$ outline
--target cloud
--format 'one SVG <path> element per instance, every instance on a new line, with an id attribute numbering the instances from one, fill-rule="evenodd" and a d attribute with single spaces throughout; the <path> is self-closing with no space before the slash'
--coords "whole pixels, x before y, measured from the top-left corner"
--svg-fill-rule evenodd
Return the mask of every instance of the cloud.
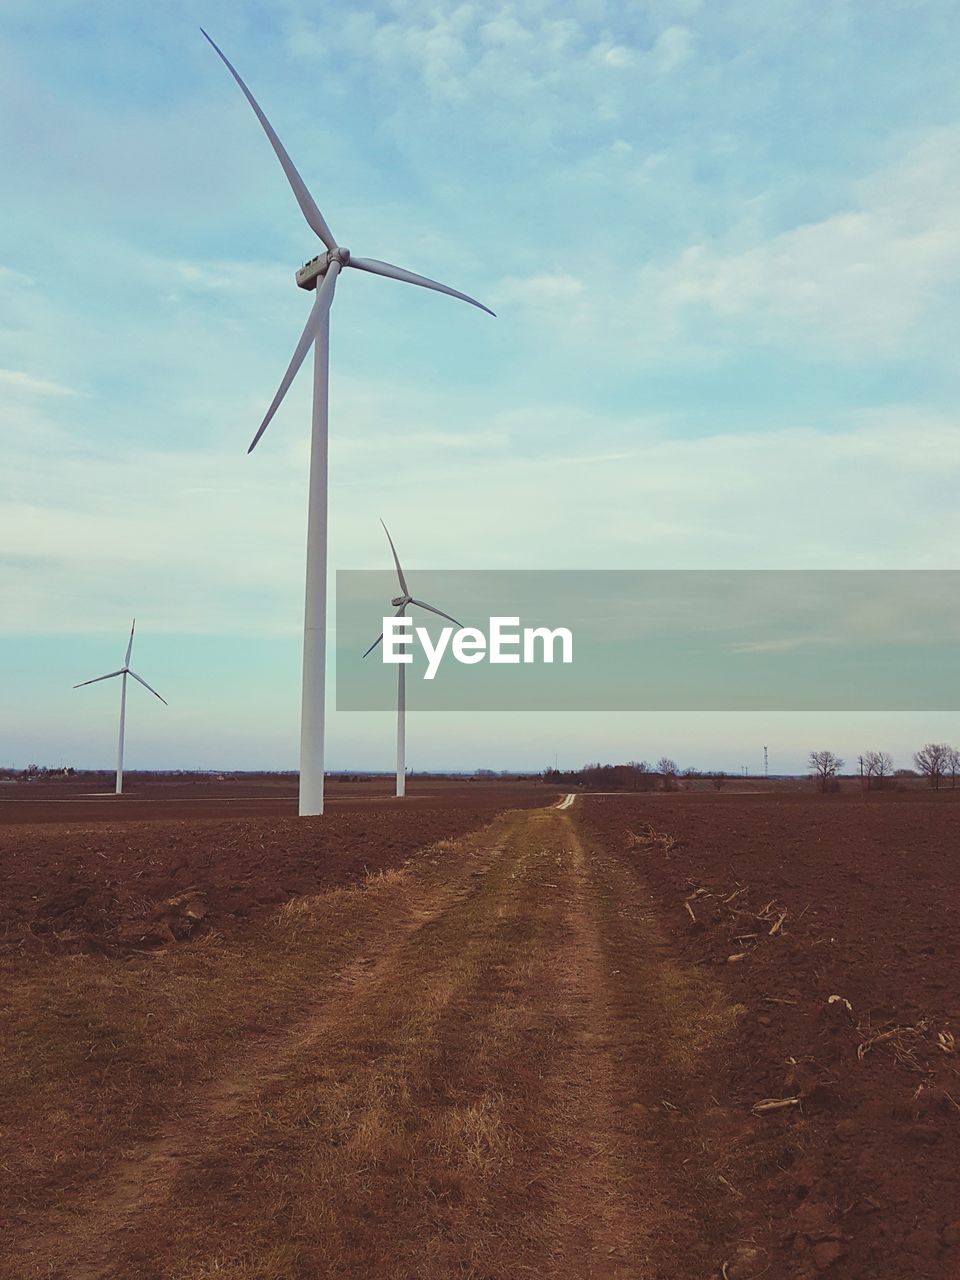
<path id="1" fill-rule="evenodd" d="M 730 646 L 730 651 L 743 654 L 788 652 L 813 643 L 813 637 L 805 637 L 785 638 L 736 643 Z"/>
<path id="2" fill-rule="evenodd" d="M 693 57 L 695 41 L 694 33 L 688 28 L 673 24 L 658 34 L 651 50 L 650 59 L 656 71 L 660 74 L 669 74 L 685 64 Z"/>
<path id="3" fill-rule="evenodd" d="M 22 371 L 5 369 L 0 368 L 0 386 L 13 391 L 18 391 L 37 396 L 73 396 L 79 394 L 76 390 L 51 380 L 36 378 Z"/>
<path id="4" fill-rule="evenodd" d="M 34 284 L 34 280 L 29 276 L 20 271 L 13 269 L 0 263 L 0 285 L 5 285 L 17 287 L 29 287 Z"/>
<path id="5" fill-rule="evenodd" d="M 729 431 L 702 439 L 673 439 L 669 422 L 547 404 L 490 415 L 472 414 L 468 403 L 451 422 L 452 401 L 435 392 L 410 401 L 387 388 L 346 382 L 331 447 L 331 569 L 383 567 L 384 551 L 378 518 L 383 515 L 411 568 L 950 568 L 960 545 L 960 523 L 953 496 L 960 485 L 960 422 L 907 410 L 858 415 L 826 430 L 773 422 L 762 432 Z M 301 625 L 307 465 L 307 433 L 280 430 L 252 459 L 230 443 L 154 448 L 135 443 L 118 453 L 36 420 L 22 437 L 10 431 L 0 518 L 0 595 L 6 601 L 1 630 L 16 634 L 110 630 L 119 614 L 148 607 L 157 629 L 186 633 L 297 636 Z"/>
<path id="6" fill-rule="evenodd" d="M 676 367 L 714 365 L 729 353 L 778 349 L 792 358 L 815 359 L 839 365 L 906 359 L 954 362 L 949 320 L 960 275 L 960 128 L 942 129 L 900 140 L 885 164 L 832 196 L 837 206 L 820 217 L 784 229 L 768 230 L 760 204 L 743 208 L 720 232 L 643 261 L 643 251 L 613 235 L 583 244 L 576 255 L 583 279 L 564 270 L 539 270 L 526 277 L 505 276 L 498 285 L 500 296 L 517 309 L 532 347 L 548 343 L 587 349 L 603 365 Z M 635 157 L 633 148 L 618 139 L 607 150 L 606 170 L 595 159 L 592 180 L 614 186 L 613 170 L 627 168 L 641 192 L 658 187 L 663 171 L 651 156 Z M 570 305 L 552 310 L 545 303 L 561 298 Z"/>
<path id="7" fill-rule="evenodd" d="M 852 205 L 818 220 L 782 232 L 744 249 L 726 252 L 718 245 L 692 244 L 672 263 L 640 273 L 674 319 L 691 319 L 698 309 L 732 328 L 751 328 L 753 341 L 799 341 L 844 359 L 896 352 L 899 344 L 930 314 L 939 296 L 960 277 L 960 130 L 942 130 L 920 142 L 881 171 L 856 184 Z"/>
<path id="8" fill-rule="evenodd" d="M 555 273 L 522 278 L 505 277 L 498 286 L 497 295 L 503 302 L 536 307 L 553 305 L 578 298 L 583 293 L 583 283 L 577 278 L 565 273 Z"/>
<path id="9" fill-rule="evenodd" d="M 636 55 L 633 50 L 623 45 L 612 45 L 610 46 L 599 46 L 597 51 L 603 62 L 610 67 L 619 68 L 624 68 L 633 64 Z"/>

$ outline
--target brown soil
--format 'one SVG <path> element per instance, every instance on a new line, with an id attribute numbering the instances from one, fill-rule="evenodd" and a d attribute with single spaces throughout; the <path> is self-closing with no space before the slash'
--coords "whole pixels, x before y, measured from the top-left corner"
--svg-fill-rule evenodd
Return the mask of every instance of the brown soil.
<path id="1" fill-rule="evenodd" d="M 215 929 L 233 929 L 267 913 L 289 898 L 360 881 L 369 873 L 401 866 L 416 850 L 442 838 L 455 837 L 475 829 L 503 809 L 543 804 L 548 791 L 524 784 L 419 784 L 404 802 L 386 796 L 382 781 L 375 790 L 356 786 L 342 803 L 337 794 L 323 819 L 249 817 L 226 820 L 197 819 L 185 798 L 129 804 L 152 806 L 153 821 L 117 820 L 117 801 L 109 801 L 110 822 L 98 821 L 83 801 L 8 801 L 5 824 L 0 820 L 0 955 L 5 946 L 68 949 L 153 946 Z M 60 812 L 60 822 L 48 821 L 50 807 Z M 211 800 L 224 812 L 224 796 Z M 128 814 L 128 797 L 119 802 Z"/>
<path id="2" fill-rule="evenodd" d="M 125 775 L 123 795 L 114 795 L 115 774 L 0 783 L 0 827 L 6 824 L 132 822 L 153 820 L 297 816 L 298 785 L 295 775 L 246 775 L 224 777 L 141 774 Z M 409 779 L 405 800 L 396 800 L 393 776 L 353 781 L 328 777 L 325 788 L 327 812 L 366 807 L 459 808 L 520 807 L 558 793 L 534 780 Z"/>
<path id="3" fill-rule="evenodd" d="M 956 1280 L 960 1264 L 960 1085 L 954 1033 L 960 1018 L 955 958 L 960 797 L 914 793 L 883 795 L 732 795 L 578 796 L 573 808 L 505 812 L 470 835 L 416 850 L 397 867 L 254 908 L 243 929 L 214 927 L 144 951 L 114 947 L 91 952 L 15 947 L 0 955 L 0 1084 L 5 1132 L 0 1189 L 0 1280 L 414 1280 L 759 1280 L 763 1276 L 797 1280 Z M 180 836 L 190 875 L 226 830 L 264 838 L 260 824 L 145 824 Z M 264 851 L 282 862 L 294 826 L 316 840 L 319 825 L 290 823 Z M 381 839 L 379 808 L 341 816 L 364 821 L 369 846 Z M 109 830 L 114 843 L 141 831 L 129 823 Z"/>
<path id="4" fill-rule="evenodd" d="M 164 1091 L 134 1140 L 123 1140 L 118 1121 L 101 1141 L 96 1167 L 79 1151 L 67 1178 L 50 1124 L 36 1108 L 32 1155 L 48 1166 L 45 1196 L 14 1195 L 3 1280 L 307 1280 L 361 1276 L 397 1280 L 505 1280 L 528 1276 L 575 1280 L 702 1280 L 745 1254 L 752 1226 L 732 1188 L 740 1174 L 735 1144 L 715 1142 L 731 1118 L 720 1102 L 707 1141 L 694 1113 L 711 1060 L 734 1036 L 739 1012 L 692 969 L 672 962 L 641 885 L 601 848 L 579 842 L 567 813 L 542 810 L 505 816 L 474 837 L 426 852 L 404 869 L 351 888 L 287 904 L 271 926 L 245 934 L 244 953 L 256 952 L 260 979 L 242 979 L 248 1002 L 282 962 L 291 1001 L 265 1032 L 246 1032 L 241 1053 L 226 1040 L 207 1069 Z M 205 991 L 237 962 L 200 948 L 203 982 L 183 967 L 197 947 L 168 949 L 170 968 L 153 969 L 151 1003 L 158 1009 L 174 975 Z M 79 956 L 84 991 L 118 980 L 118 961 Z M 114 1114 L 128 1107 L 143 1082 L 113 1061 Z M 152 1031 L 166 1080 L 174 1035 L 161 1026 Z M 135 955 L 120 965 L 125 976 L 149 961 Z M 207 1008 L 220 1011 L 226 1002 L 218 989 Z M 64 1001 L 51 986 L 44 997 L 54 1007 Z M 60 1112 L 61 1130 L 77 1122 Z"/>
<path id="5" fill-rule="evenodd" d="M 849 1280 L 895 1275 L 898 1280 L 954 1280 L 960 1272 L 960 1061 L 952 1036 L 960 1037 L 958 888 L 960 884 L 960 793 L 887 795 L 589 797 L 577 812 L 584 829 L 618 855 L 620 865 L 653 890 L 676 950 L 746 1009 L 735 1054 L 717 1065 L 717 1081 L 743 1116 L 760 1100 L 799 1100 L 759 1116 L 749 1197 L 766 1210 L 765 1240 L 776 1276 L 809 1277 L 824 1271 Z"/>

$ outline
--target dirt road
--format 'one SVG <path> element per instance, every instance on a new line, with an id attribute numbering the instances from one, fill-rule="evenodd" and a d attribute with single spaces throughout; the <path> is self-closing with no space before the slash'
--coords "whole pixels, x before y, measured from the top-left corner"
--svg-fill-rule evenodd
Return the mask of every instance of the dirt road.
<path id="1" fill-rule="evenodd" d="M 485 829 L 364 886 L 286 905 L 285 924 L 300 939 L 343 937 L 343 943 L 314 955 L 303 989 L 282 1021 L 225 1043 L 210 1072 L 155 1084 L 166 1091 L 158 1120 L 134 1141 L 124 1140 L 89 1178 L 75 1175 L 53 1203 L 23 1205 L 9 1220 L 0 1272 L 8 1280 L 300 1280 L 331 1277 L 605 1280 L 701 1280 L 762 1274 L 736 1164 L 742 1118 L 726 1107 L 710 1062 L 733 1033 L 740 1013 L 698 971 L 674 959 L 658 929 L 644 883 L 577 833 L 575 807 L 511 812 Z M 37 1124 L 70 1126 L 64 1111 Z M 157 965 L 150 979 L 162 986 L 165 972 Z"/>

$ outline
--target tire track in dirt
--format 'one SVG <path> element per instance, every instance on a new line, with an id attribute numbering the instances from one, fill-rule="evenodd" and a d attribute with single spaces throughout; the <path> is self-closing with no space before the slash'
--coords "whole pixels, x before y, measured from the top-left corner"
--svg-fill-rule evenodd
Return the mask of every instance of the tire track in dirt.
<path id="1" fill-rule="evenodd" d="M 602 950 L 597 911 L 585 851 L 566 813 L 554 822 L 563 849 L 565 937 L 557 955 L 558 1009 L 570 1029 L 570 1052 L 556 1064 L 553 1082 L 554 1142 L 564 1151 L 554 1208 L 558 1231 L 564 1240 L 569 1276 L 584 1280 L 625 1280 L 629 1277 L 652 1276 L 657 1230 L 671 1212 L 663 1186 L 661 1153 L 652 1142 L 638 1142 L 630 1132 L 623 1095 L 623 1073 L 615 1015 L 608 988 L 608 973 Z M 560 804 L 561 813 L 571 805 Z"/>
<path id="2" fill-rule="evenodd" d="M 726 1241 L 739 1231 L 738 1214 L 707 1150 L 696 1141 L 697 1074 L 705 1054 L 736 1020 L 695 972 L 678 969 L 656 929 L 642 886 L 621 876 L 602 850 L 582 842 L 568 812 L 551 809 L 515 813 L 445 852 L 433 873 L 409 870 L 383 878 L 386 909 L 374 913 L 360 948 L 340 967 L 327 993 L 283 1037 L 251 1043 L 242 1062 L 197 1096 L 152 1139 L 144 1142 L 83 1199 L 84 1218 L 56 1217 L 10 1280 L 317 1280 L 374 1277 L 378 1280 L 702 1280 L 718 1271 Z"/>
<path id="3" fill-rule="evenodd" d="M 607 1007 L 615 1067 L 612 1095 L 640 1174 L 638 1202 L 650 1205 L 648 1251 L 637 1275 L 650 1280 L 712 1280 L 722 1274 L 732 1280 L 753 1280 L 769 1273 L 757 1211 L 740 1188 L 751 1181 L 753 1156 L 751 1137 L 756 1121 L 731 1094 L 718 1065 L 723 1055 L 734 1051 L 742 1011 L 702 970 L 681 961 L 659 923 L 657 899 L 634 868 L 630 873 L 601 845 L 577 829 L 607 989 Z"/>
<path id="4" fill-rule="evenodd" d="M 457 861 L 436 884 L 414 884 L 413 870 L 390 872 L 373 878 L 372 886 L 346 892 L 366 892 L 372 899 L 378 889 L 393 899 L 382 912 L 397 935 L 385 943 L 379 957 L 355 954 L 328 981 L 327 995 L 280 1039 L 274 1034 L 246 1046 L 242 1063 L 234 1064 L 201 1093 L 190 1098 L 159 1132 L 125 1155 L 105 1179 L 86 1191 L 76 1212 L 55 1211 L 49 1215 L 45 1233 L 22 1246 L 14 1271 L 0 1271 L 11 1280 L 43 1277 L 47 1280 L 103 1280 L 115 1274 L 115 1260 L 123 1234 L 132 1230 L 136 1219 L 161 1206 L 175 1179 L 207 1140 L 214 1140 L 217 1125 L 250 1102 L 258 1092 L 282 1080 L 290 1062 L 323 1034 L 324 1023 L 336 1017 L 338 1004 L 350 1000 L 389 969 L 394 955 L 410 938 L 468 894 L 500 851 L 495 841 L 479 842 L 469 839 L 441 844 L 445 854 L 456 853 Z M 383 938 L 370 937 L 364 950 L 369 951 Z"/>

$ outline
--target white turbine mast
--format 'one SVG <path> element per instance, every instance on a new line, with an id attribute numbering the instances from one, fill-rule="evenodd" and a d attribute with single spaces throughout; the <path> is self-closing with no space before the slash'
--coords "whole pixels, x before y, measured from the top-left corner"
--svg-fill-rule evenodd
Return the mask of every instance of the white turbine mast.
<path id="1" fill-rule="evenodd" d="M 338 275 L 347 266 L 453 296 L 491 314 L 495 314 L 474 298 L 441 283 L 375 259 L 354 257 L 349 250 L 339 245 L 277 135 L 240 75 L 205 30 L 203 34 L 230 72 L 255 113 L 281 165 L 307 223 L 323 243 L 326 251 L 305 264 L 295 275 L 299 288 L 316 291 L 314 303 L 285 375 L 247 451 L 254 449 L 283 399 L 311 346 L 315 348 L 310 475 L 309 485 L 301 729 L 299 815 L 322 815 L 324 796 L 324 728 L 325 710 L 327 547 L 329 317 Z"/>
<path id="2" fill-rule="evenodd" d="M 128 674 L 167 706 L 166 700 L 140 676 L 132 670 L 129 665 L 133 646 L 135 623 L 134 618 L 122 667 L 116 671 L 82 682 L 73 688 L 78 688 L 116 677 L 121 677 L 121 695 L 118 749 L 115 792 L 122 795 L 126 692 Z"/>
<path id="3" fill-rule="evenodd" d="M 411 595 L 393 542 L 385 523 L 380 519 L 392 552 L 398 577 L 401 594 L 390 601 L 396 609 L 395 617 L 406 616 L 408 607 L 414 605 L 448 620 L 459 628 L 463 625 L 448 614 L 430 604 Z M 396 796 L 402 798 L 405 794 L 406 767 L 405 762 L 405 681 L 406 665 L 400 662 L 397 666 L 398 676 L 397 707 L 397 741 Z M 384 640 L 382 632 L 362 657 L 366 658 Z"/>

